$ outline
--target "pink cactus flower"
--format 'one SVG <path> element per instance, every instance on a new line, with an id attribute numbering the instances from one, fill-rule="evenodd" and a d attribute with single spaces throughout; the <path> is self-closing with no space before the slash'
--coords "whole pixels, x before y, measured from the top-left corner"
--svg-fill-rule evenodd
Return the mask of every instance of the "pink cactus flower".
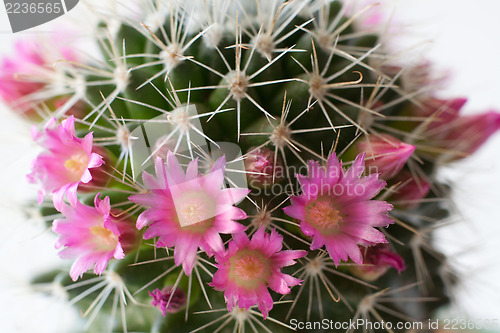
<path id="1" fill-rule="evenodd" d="M 291 250 L 281 251 L 283 237 L 274 230 L 269 234 L 265 233 L 265 229 L 261 226 L 250 240 L 245 233 L 235 234 L 229 243 L 227 252 L 215 255 L 218 269 L 213 278 L 213 282 L 209 284 L 219 291 L 223 291 L 228 310 L 231 311 L 236 306 L 247 309 L 257 304 L 265 319 L 273 306 L 273 301 L 268 288 L 280 294 L 288 294 L 292 286 L 298 285 L 303 281 L 281 272 L 281 268 L 295 264 L 295 259 L 306 256 L 308 251 L 298 250 Z"/>
<path id="2" fill-rule="evenodd" d="M 72 50 L 67 47 L 63 47 L 57 48 L 52 44 L 49 51 L 38 42 L 33 40 L 19 40 L 15 45 L 15 55 L 11 57 L 5 57 L 0 64 L 0 96 L 8 105 L 16 110 L 29 116 L 34 115 L 34 110 L 27 103 L 26 97 L 34 93 L 44 87 L 45 83 L 28 77 L 38 77 L 43 76 L 43 72 L 51 69 L 55 62 L 62 59 L 75 60 L 76 58 Z"/>
<path id="3" fill-rule="evenodd" d="M 39 132 L 33 126 L 32 135 L 34 140 L 47 150 L 39 155 L 35 160 L 32 167 L 33 171 L 28 176 L 29 183 L 40 183 L 41 187 L 39 191 L 38 202 L 41 203 L 46 193 L 52 193 L 52 198 L 56 209 L 61 210 L 65 193 L 71 205 L 75 206 L 77 202 L 77 189 L 80 183 L 88 183 L 92 178 L 89 169 L 98 167 L 103 164 L 103 160 L 101 156 L 92 152 L 93 146 L 93 136 L 90 132 L 82 139 L 76 137 L 74 124 L 75 120 L 73 115 L 56 126 L 56 119 L 52 118 L 47 124 L 43 132 Z"/>
<path id="4" fill-rule="evenodd" d="M 371 200 L 386 186 L 385 181 L 378 179 L 378 174 L 361 177 L 364 171 L 364 155 L 358 155 L 350 169 L 344 170 L 334 153 L 329 158 L 325 169 L 320 166 L 318 162 L 309 161 L 308 176 L 296 175 L 302 189 L 302 194 L 291 197 L 291 205 L 284 208 L 286 214 L 300 221 L 301 230 L 307 236 L 312 236 L 311 250 L 315 250 L 325 245 L 336 266 L 341 260 L 346 261 L 350 258 L 357 264 L 363 264 L 362 254 L 358 245 L 367 246 L 387 242 L 383 233 L 375 228 L 380 227 L 385 227 L 394 222 L 387 215 L 393 206 L 384 201 Z"/>
<path id="5" fill-rule="evenodd" d="M 184 291 L 178 287 L 174 290 L 172 290 L 172 286 L 166 286 L 161 290 L 157 288 L 148 294 L 153 298 L 152 305 L 156 307 L 161 311 L 163 316 L 166 316 L 167 312 L 170 313 L 174 313 L 178 312 L 185 306 L 187 299 L 186 295 Z"/>
<path id="6" fill-rule="evenodd" d="M 373 246 L 362 249 L 363 253 L 363 259 L 364 265 L 354 266 L 349 266 L 350 271 L 356 276 L 366 281 L 375 281 L 384 274 L 391 268 L 395 268 L 400 273 L 407 268 L 406 267 L 403 258 L 397 254 L 391 251 L 389 245 L 385 244 Z"/>
<path id="7" fill-rule="evenodd" d="M 56 243 L 56 248 L 66 247 L 59 252 L 59 256 L 64 259 L 77 259 L 72 266 L 70 270 L 70 275 L 74 282 L 93 266 L 94 268 L 94 273 L 100 275 L 106 268 L 109 262 L 112 258 L 121 259 L 125 256 L 124 249 L 124 245 L 121 241 L 121 236 L 126 233 L 130 227 L 125 224 L 120 224 L 111 214 L 109 196 L 100 201 L 98 193 L 94 201 L 94 207 L 84 205 L 77 201 L 74 207 L 64 204 L 61 207 L 61 212 L 66 218 L 55 220 L 53 224 L 53 231 L 61 235 Z"/>
<path id="8" fill-rule="evenodd" d="M 18 100 L 19 100 L 23 97 L 32 93 L 43 87 L 43 84 L 35 82 L 23 82 L 16 79 L 16 74 L 24 72 L 28 72 L 34 69 L 31 67 L 43 66 L 44 61 L 41 55 L 36 52 L 35 43 L 31 43 L 24 41 L 18 41 L 15 46 L 16 56 L 11 58 L 4 58 L 0 67 L 0 96 L 8 105 L 15 106 Z"/>
<path id="9" fill-rule="evenodd" d="M 381 134 L 377 135 L 372 135 L 366 140 L 361 140 L 357 145 L 357 153 L 366 153 L 367 158 L 365 162 L 369 173 L 380 173 L 379 177 L 386 180 L 390 179 L 400 172 L 403 167 L 414 151 L 416 147 L 412 145 L 403 142 L 387 134 Z"/>
<path id="10" fill-rule="evenodd" d="M 149 225 L 144 235 L 145 239 L 159 237 L 157 246 L 175 247 L 174 254 L 175 265 L 182 265 L 186 274 L 190 275 L 196 260 L 196 254 L 199 247 L 210 256 L 225 249 L 220 234 L 231 234 L 243 231 L 246 227 L 234 221 L 248 218 L 246 213 L 233 205 L 243 199 L 248 193 L 248 189 L 232 188 L 223 189 L 225 162 L 223 157 L 216 161 L 210 173 L 206 175 L 198 175 L 198 160 L 190 161 L 185 173 L 173 153 L 168 152 L 166 168 L 162 159 L 158 157 L 155 161 L 156 179 L 147 173 L 143 174 L 144 183 L 151 192 L 128 197 L 131 201 L 150 208 L 143 212 L 139 217 L 136 225 L 139 230 Z"/>

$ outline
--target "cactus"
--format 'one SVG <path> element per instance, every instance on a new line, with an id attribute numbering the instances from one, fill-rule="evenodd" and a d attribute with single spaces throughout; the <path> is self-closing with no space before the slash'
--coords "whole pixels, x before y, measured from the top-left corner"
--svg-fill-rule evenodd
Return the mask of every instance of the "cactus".
<path id="1" fill-rule="evenodd" d="M 360 319 L 372 322 L 426 322 L 440 306 L 449 303 L 455 276 L 444 255 L 432 246 L 432 234 L 450 216 L 449 187 L 434 178 L 438 166 L 470 155 L 500 127 L 500 115 L 492 111 L 478 116 L 460 116 L 465 99 L 439 100 L 433 97 L 434 88 L 428 63 L 414 67 L 395 65 L 391 52 L 380 43 L 380 35 L 371 28 L 377 17 L 377 3 L 354 8 L 351 1 L 309 0 L 244 0 L 168 1 L 146 0 L 133 4 L 129 1 L 123 14 L 100 15 L 95 37 L 103 60 L 96 60 L 65 45 L 33 41 L 44 47 L 19 47 L 20 57 L 4 62 L 0 93 L 11 108 L 36 123 L 33 138 L 45 149 L 34 162 L 29 180 L 40 185 L 38 201 L 58 239 L 61 259 L 72 259 L 72 267 L 61 277 L 60 271 L 43 272 L 32 283 L 58 283 L 86 319 L 85 332 L 286 332 L 293 330 L 364 332 L 362 327 L 335 326 Z M 327 319 L 330 326 L 298 326 Z M 386 326 L 388 332 L 406 331 Z"/>

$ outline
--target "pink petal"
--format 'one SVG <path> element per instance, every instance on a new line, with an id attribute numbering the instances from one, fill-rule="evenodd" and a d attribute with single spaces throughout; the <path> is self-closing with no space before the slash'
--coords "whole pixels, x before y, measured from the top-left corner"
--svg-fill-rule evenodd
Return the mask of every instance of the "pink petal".
<path id="1" fill-rule="evenodd" d="M 87 168 L 83 173 L 81 178 L 80 179 L 81 182 L 86 184 L 90 182 L 92 180 L 92 176 L 89 170 Z"/>
<path id="2" fill-rule="evenodd" d="M 293 205 L 285 207 L 283 209 L 284 213 L 291 217 L 300 220 L 304 220 L 305 218 L 305 210 L 303 206 Z"/>
<path id="3" fill-rule="evenodd" d="M 93 168 L 98 167 L 105 163 L 102 156 L 96 153 L 92 153 L 90 156 L 88 164 L 88 168 Z"/>
<path id="4" fill-rule="evenodd" d="M 269 312 L 273 307 L 273 301 L 271 296 L 269 292 L 265 286 L 261 286 L 257 292 L 257 296 L 259 300 L 259 304 L 258 307 L 262 314 L 264 321 L 267 317 Z"/>
<path id="5" fill-rule="evenodd" d="M 223 155 L 215 161 L 213 165 L 212 164 L 211 172 L 213 172 L 216 170 L 222 170 L 223 174 L 225 172 L 226 160 L 224 155 Z"/>
<path id="6" fill-rule="evenodd" d="M 303 257 L 307 255 L 307 251 L 303 250 L 286 250 L 280 252 L 273 255 L 273 261 L 277 267 L 284 267 L 289 266 L 295 264 L 295 259 L 297 259 Z"/>
<path id="7" fill-rule="evenodd" d="M 77 202 L 78 202 L 77 195 L 77 190 L 79 183 L 77 182 L 72 184 L 71 184 L 67 187 L 66 194 L 67 197 L 70 203 L 73 207 L 76 206 Z"/>
<path id="8" fill-rule="evenodd" d="M 91 268 L 94 263 L 91 258 L 83 257 L 81 257 L 73 263 L 69 274 L 73 281 L 75 281 L 80 277 L 82 277 L 85 272 Z"/>
<path id="9" fill-rule="evenodd" d="M 250 189 L 238 188 L 228 188 L 221 191 L 220 192 L 220 197 L 218 200 L 222 199 L 225 203 L 229 204 L 233 204 L 238 203 L 242 200 L 250 193 Z"/>
<path id="10" fill-rule="evenodd" d="M 65 193 L 67 189 L 67 186 L 64 186 L 57 190 L 52 193 L 52 198 L 54 206 L 58 211 L 61 211 L 61 208 L 63 204 L 63 198 Z"/>
<path id="11" fill-rule="evenodd" d="M 167 179 L 169 184 L 178 184 L 186 181 L 185 173 L 184 172 L 182 168 L 177 159 L 173 153 L 169 151 L 167 155 L 167 166 L 166 171 Z"/>
<path id="12" fill-rule="evenodd" d="M 270 288 L 274 291 L 283 295 L 286 294 L 290 293 L 290 289 L 284 279 L 282 279 L 281 274 L 275 273 L 269 277 L 267 281 Z"/>
<path id="13" fill-rule="evenodd" d="M 204 239 L 211 249 L 216 252 L 220 252 L 224 251 L 224 246 L 221 238 L 218 232 L 213 229 L 214 228 L 209 228 L 211 229 L 206 230 L 203 236 Z"/>
<path id="14" fill-rule="evenodd" d="M 196 160 L 191 161 L 188 165 L 186 172 L 186 181 L 190 181 L 196 179 L 198 175 L 198 158 L 194 159 Z"/>

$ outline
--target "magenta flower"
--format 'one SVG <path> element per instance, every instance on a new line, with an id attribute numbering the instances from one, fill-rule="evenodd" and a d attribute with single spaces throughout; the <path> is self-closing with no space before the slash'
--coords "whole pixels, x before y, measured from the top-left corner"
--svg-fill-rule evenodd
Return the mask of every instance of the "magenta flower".
<path id="1" fill-rule="evenodd" d="M 435 149 L 441 149 L 448 153 L 449 159 L 453 160 L 465 157 L 473 153 L 486 142 L 488 138 L 500 129 L 500 113 L 492 111 L 476 115 L 460 116 L 460 111 L 466 102 L 466 99 L 460 98 L 448 100 L 431 99 L 424 104 L 424 107 L 413 110 L 414 114 L 418 116 L 426 116 L 431 117 L 432 121 L 425 125 L 422 135 L 425 138 L 421 153 L 427 154 L 433 158 L 436 154 Z"/>
<path id="2" fill-rule="evenodd" d="M 311 250 L 315 250 L 325 245 L 336 266 L 341 260 L 346 261 L 350 258 L 357 264 L 362 264 L 362 254 L 358 245 L 367 246 L 387 242 L 383 233 L 375 228 L 380 227 L 385 227 L 393 222 L 387 215 L 393 206 L 384 201 L 371 200 L 384 188 L 386 183 L 378 178 L 377 174 L 361 177 L 364 171 L 364 155 L 358 155 L 350 169 L 343 170 L 340 163 L 334 153 L 328 159 L 326 170 L 320 166 L 318 162 L 309 161 L 308 176 L 296 175 L 303 191 L 301 195 L 291 197 L 291 205 L 284 208 L 286 214 L 300 221 L 301 230 L 307 236 L 312 236 Z"/>
<path id="3" fill-rule="evenodd" d="M 406 162 L 415 150 L 415 146 L 405 143 L 387 134 L 371 135 L 368 140 L 361 140 L 357 145 L 357 149 L 358 153 L 366 153 L 367 158 L 365 162 L 369 173 L 380 173 L 380 178 L 387 180 L 395 176 L 404 166 Z"/>
<path id="4" fill-rule="evenodd" d="M 32 171 L 28 176 L 29 183 L 40 183 L 41 185 L 38 196 L 38 202 L 41 203 L 46 193 L 52 193 L 52 198 L 56 209 L 61 210 L 65 193 L 71 205 L 75 206 L 77 203 L 77 189 L 80 183 L 88 183 L 92 178 L 89 169 L 98 167 L 103 164 L 103 160 L 101 156 L 92 152 L 93 146 L 93 136 L 91 132 L 82 139 L 75 137 L 74 117 L 72 116 L 57 125 L 55 117 L 49 121 L 46 126 L 44 132 L 38 132 L 34 127 L 32 133 L 33 139 L 41 144 L 47 151 L 41 153 L 35 160 L 33 164 Z"/>
<path id="5" fill-rule="evenodd" d="M 161 290 L 157 288 L 148 294 L 153 298 L 152 305 L 156 307 L 161 311 L 163 316 L 166 316 L 166 313 L 174 313 L 178 312 L 185 306 L 187 298 L 184 291 L 178 287 L 174 290 L 172 290 L 172 286 L 166 286 Z"/>
<path id="6" fill-rule="evenodd" d="M 466 156 L 472 154 L 481 146 L 485 143 L 488 138 L 500 129 L 500 113 L 493 111 L 489 111 L 489 112 L 477 115 L 463 116 L 459 117 L 449 124 L 441 126 L 441 134 L 439 130 L 433 133 L 432 141 L 439 140 L 441 146 L 451 151 L 456 151 L 460 152 Z"/>
<path id="7" fill-rule="evenodd" d="M 174 254 L 175 265 L 182 265 L 186 275 L 190 274 L 195 263 L 198 247 L 210 256 L 225 249 L 219 233 L 228 234 L 242 232 L 246 227 L 234 221 L 248 218 L 246 213 L 233 205 L 243 199 L 248 193 L 248 189 L 231 188 L 223 189 L 225 162 L 223 157 L 216 161 L 210 173 L 206 175 L 198 175 L 198 160 L 190 161 L 185 173 L 173 153 L 169 152 L 167 159 L 167 168 L 161 158 L 155 159 L 156 179 L 147 173 L 143 174 L 144 183 L 151 192 L 132 196 L 128 199 L 149 208 L 139 216 L 136 227 L 140 229 L 149 226 L 144 235 L 145 239 L 159 237 L 157 246 L 175 247 Z"/>
<path id="8" fill-rule="evenodd" d="M 100 275 L 105 269 L 108 263 L 112 258 L 119 259 L 124 258 L 124 245 L 121 241 L 121 236 L 129 231 L 130 227 L 124 223 L 120 223 L 112 217 L 110 210 L 110 203 L 109 196 L 100 201 L 98 193 L 94 200 L 94 207 L 84 205 L 77 201 L 74 207 L 64 204 L 61 207 L 61 212 L 66 218 L 55 220 L 53 224 L 53 231 L 61 235 L 56 243 L 56 248 L 66 247 L 59 252 L 59 256 L 64 259 L 77 259 L 72 266 L 70 270 L 70 275 L 74 282 L 80 277 L 89 269 L 94 267 L 94 273 Z"/>
<path id="9" fill-rule="evenodd" d="M 407 268 L 406 267 L 403 258 L 397 254 L 391 251 L 389 245 L 385 244 L 373 246 L 362 249 L 363 253 L 363 259 L 364 265 L 354 266 L 349 266 L 350 271 L 356 276 L 365 280 L 366 281 L 375 281 L 384 274 L 391 268 L 395 268 L 400 273 Z"/>
<path id="10" fill-rule="evenodd" d="M 233 240 L 229 242 L 227 252 L 215 255 L 218 269 L 213 277 L 213 282 L 208 284 L 219 291 L 223 291 L 228 310 L 231 311 L 236 306 L 247 309 L 257 304 L 265 319 L 273 306 L 273 301 L 267 287 L 280 294 L 288 294 L 292 286 L 298 285 L 303 281 L 281 272 L 281 268 L 295 264 L 295 260 L 308 254 L 305 250 L 291 250 L 281 251 L 283 237 L 274 230 L 268 235 L 261 226 L 256 232 L 250 240 L 244 232 L 233 235 Z"/>

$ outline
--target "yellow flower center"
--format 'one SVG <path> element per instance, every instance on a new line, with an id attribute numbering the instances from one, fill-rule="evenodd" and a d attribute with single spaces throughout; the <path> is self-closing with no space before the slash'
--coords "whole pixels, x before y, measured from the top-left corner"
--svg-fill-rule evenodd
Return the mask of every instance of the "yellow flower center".
<path id="1" fill-rule="evenodd" d="M 236 274 L 240 278 L 246 281 L 258 278 L 258 277 L 262 276 L 263 272 L 264 266 L 258 259 L 252 256 L 248 255 L 244 257 L 237 260 L 234 264 L 234 269 Z"/>
<path id="2" fill-rule="evenodd" d="M 331 199 L 325 198 L 318 198 L 317 200 L 310 203 L 305 207 L 306 213 L 306 221 L 319 231 L 323 233 L 331 234 L 336 232 L 339 228 L 339 224 L 342 222 L 342 218 L 339 213 L 339 211 L 336 207 Z"/>
<path id="3" fill-rule="evenodd" d="M 174 198 L 174 204 L 179 224 L 181 227 L 194 233 L 203 233 L 211 226 L 216 214 L 216 203 L 213 198 L 203 191 L 192 191 L 183 193 L 180 197 Z"/>
<path id="4" fill-rule="evenodd" d="M 256 250 L 244 250 L 241 251 L 229 260 L 230 265 L 229 276 L 232 279 L 240 286 L 253 288 L 257 287 L 258 283 L 266 280 L 270 274 L 270 269 L 269 260 Z"/>
<path id="5" fill-rule="evenodd" d="M 65 161 L 64 166 L 75 179 L 75 180 L 79 180 L 88 166 L 89 158 L 85 153 L 79 153 L 72 155 L 70 158 Z"/>
<path id="6" fill-rule="evenodd" d="M 203 202 L 193 200 L 193 201 L 186 203 L 181 209 L 179 213 L 181 214 L 183 219 L 188 221 L 194 223 L 200 222 L 205 220 L 205 208 Z"/>
<path id="7" fill-rule="evenodd" d="M 108 249 L 110 250 L 115 248 L 118 242 L 118 238 L 119 237 L 114 234 L 108 229 L 102 226 L 94 226 L 90 228 L 90 232 L 95 236 L 96 236 L 96 243 L 97 243 L 104 249 Z"/>

